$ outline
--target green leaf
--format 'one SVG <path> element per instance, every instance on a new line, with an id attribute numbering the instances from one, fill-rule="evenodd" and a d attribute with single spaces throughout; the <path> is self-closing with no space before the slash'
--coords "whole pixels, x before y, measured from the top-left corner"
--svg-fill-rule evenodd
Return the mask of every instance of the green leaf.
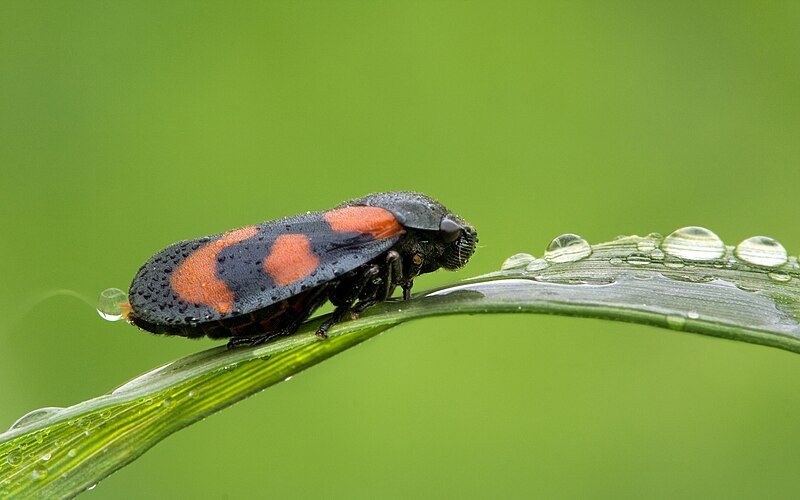
<path id="1" fill-rule="evenodd" d="M 405 321 L 438 315 L 492 313 L 540 313 L 600 318 L 640 323 L 800 352 L 798 265 L 796 258 L 770 260 L 769 248 L 757 246 L 736 258 L 731 247 L 714 248 L 700 235 L 692 233 L 685 242 L 656 235 L 626 237 L 590 247 L 578 237 L 566 235 L 552 243 L 545 261 L 522 253 L 509 259 L 501 271 L 416 296 L 412 301 L 390 301 L 372 308 L 360 318 L 337 325 L 324 342 L 312 334 L 320 319 L 308 323 L 296 334 L 266 345 L 229 351 L 223 347 L 211 349 L 174 362 L 139 377 L 111 393 L 62 409 L 42 409 L 27 415 L 0 437 L 0 495 L 32 495 L 61 496 L 78 494 L 135 459 L 166 436 L 209 415 Z"/>

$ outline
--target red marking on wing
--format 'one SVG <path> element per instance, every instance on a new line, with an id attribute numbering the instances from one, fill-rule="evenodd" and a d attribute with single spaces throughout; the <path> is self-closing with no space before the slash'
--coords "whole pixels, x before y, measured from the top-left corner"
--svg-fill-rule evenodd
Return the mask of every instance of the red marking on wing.
<path id="1" fill-rule="evenodd" d="M 217 264 L 217 256 L 222 250 L 257 234 L 258 228 L 253 225 L 224 233 L 220 239 L 209 243 L 190 254 L 176 269 L 171 278 L 172 287 L 182 300 L 196 304 L 202 304 L 212 308 L 223 314 L 229 312 L 233 305 L 234 294 L 228 287 L 226 283 L 218 278 L 216 274 Z"/>
<path id="2" fill-rule="evenodd" d="M 393 214 L 389 211 L 380 207 L 358 206 L 352 206 L 332 210 L 325 213 L 324 218 L 335 232 L 356 232 L 364 234 L 369 234 L 375 239 L 385 239 L 402 233 L 403 229 Z"/>
<path id="3" fill-rule="evenodd" d="M 313 272 L 319 264 L 319 258 L 310 250 L 310 240 L 303 234 L 286 234 L 277 237 L 269 254 L 263 262 L 264 271 L 279 285 L 287 285 L 297 281 Z"/>

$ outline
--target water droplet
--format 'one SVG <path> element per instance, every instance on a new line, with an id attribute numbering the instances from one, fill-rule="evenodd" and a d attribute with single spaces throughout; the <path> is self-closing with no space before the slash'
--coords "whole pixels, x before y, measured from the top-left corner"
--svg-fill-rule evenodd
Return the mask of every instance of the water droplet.
<path id="1" fill-rule="evenodd" d="M 292 376 L 289 376 L 285 378 L 284 381 L 287 382 L 291 380 L 292 378 Z"/>
<path id="2" fill-rule="evenodd" d="M 44 466 L 40 465 L 35 467 L 31 473 L 32 479 L 37 480 L 42 480 L 46 478 L 48 474 L 48 470 Z"/>
<path id="3" fill-rule="evenodd" d="M 681 258 L 670 255 L 665 255 L 664 262 L 665 266 L 673 269 L 677 269 L 681 268 L 685 266 L 684 262 Z"/>
<path id="4" fill-rule="evenodd" d="M 549 264 L 546 259 L 537 258 L 529 264 L 527 266 L 525 269 L 527 272 L 531 272 L 541 270 L 547 268 Z"/>
<path id="5" fill-rule="evenodd" d="M 545 253 L 545 258 L 549 261 L 556 263 L 561 263 L 578 261 L 591 255 L 591 247 L 586 240 L 575 234 L 568 233 L 559 236 L 552 240 L 548 246 Z"/>
<path id="6" fill-rule="evenodd" d="M 691 226 L 678 229 L 665 238 L 662 244 L 663 250 L 668 254 L 688 260 L 697 261 L 707 261 L 717 259 L 723 256 L 725 252 L 725 246 L 721 239 L 715 234 L 706 228 L 695 226 Z"/>
<path id="7" fill-rule="evenodd" d="M 637 249 L 642 252 L 650 252 L 656 248 L 656 242 L 652 240 L 648 239 L 643 239 L 637 243 Z"/>
<path id="8" fill-rule="evenodd" d="M 15 467 L 21 463 L 22 459 L 22 455 L 20 452 L 16 451 L 12 451 L 7 455 L 6 459 L 7 463 L 13 467 Z"/>
<path id="9" fill-rule="evenodd" d="M 774 281 L 784 283 L 788 282 L 791 280 L 791 276 L 789 274 L 781 272 L 772 272 L 768 274 L 769 278 L 773 280 Z"/>
<path id="10" fill-rule="evenodd" d="M 690 319 L 698 319 L 700 315 L 695 311 L 690 311 L 687 313 L 687 317 Z"/>
<path id="11" fill-rule="evenodd" d="M 9 430 L 16 429 L 27 426 L 45 419 L 56 414 L 64 408 L 58 407 L 46 407 L 44 408 L 36 409 L 24 415 L 12 424 Z"/>
<path id="12" fill-rule="evenodd" d="M 650 252 L 650 258 L 654 260 L 663 260 L 665 256 L 664 252 L 657 248 Z"/>
<path id="13" fill-rule="evenodd" d="M 104 319 L 110 321 L 117 321 L 126 316 L 129 308 L 127 293 L 117 288 L 109 288 L 100 293 L 97 309 L 98 314 Z"/>
<path id="14" fill-rule="evenodd" d="M 41 460 L 43 461 L 47 461 L 51 459 L 52 457 L 52 453 L 49 452 L 42 455 Z"/>
<path id="15" fill-rule="evenodd" d="M 649 257 L 642 253 L 635 253 L 630 255 L 626 258 L 626 262 L 631 265 L 638 266 L 645 265 L 650 263 Z"/>
<path id="16" fill-rule="evenodd" d="M 780 243 L 771 238 L 763 236 L 755 236 L 746 239 L 739 243 L 735 249 L 735 254 L 737 258 L 750 264 L 767 267 L 776 267 L 785 264 L 788 259 L 786 250 Z"/>
<path id="17" fill-rule="evenodd" d="M 509 257 L 503 262 L 501 266 L 501 270 L 520 269 L 526 267 L 530 263 L 536 259 L 533 255 L 526 253 L 518 253 Z"/>
<path id="18" fill-rule="evenodd" d="M 97 484 L 97 483 L 90 485 L 86 490 L 86 491 L 90 491 L 96 488 Z"/>
<path id="19" fill-rule="evenodd" d="M 670 328 L 677 330 L 682 330 L 685 326 L 686 320 L 683 316 L 677 315 L 668 315 L 666 318 L 667 323 Z"/>
<path id="20" fill-rule="evenodd" d="M 618 265 L 622 263 L 623 262 L 622 258 L 618 257 L 612 257 L 611 259 L 610 257 L 609 263 L 613 265 Z"/>
<path id="21" fill-rule="evenodd" d="M 76 449 L 72 448 L 67 452 L 68 457 L 73 458 L 77 455 L 77 453 Z"/>

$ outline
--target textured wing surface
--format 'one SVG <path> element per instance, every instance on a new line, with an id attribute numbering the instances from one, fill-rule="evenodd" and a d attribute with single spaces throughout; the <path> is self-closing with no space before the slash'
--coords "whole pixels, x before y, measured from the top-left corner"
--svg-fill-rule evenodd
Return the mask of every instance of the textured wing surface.
<path id="1" fill-rule="evenodd" d="M 192 325 L 247 314 L 298 294 L 305 290 L 334 279 L 370 261 L 392 247 L 405 231 L 389 211 L 378 207 L 350 206 L 323 212 L 313 212 L 302 215 L 245 227 L 217 235 L 176 243 L 158 253 L 142 266 L 134 279 L 129 292 L 132 314 L 150 323 L 169 325 Z"/>

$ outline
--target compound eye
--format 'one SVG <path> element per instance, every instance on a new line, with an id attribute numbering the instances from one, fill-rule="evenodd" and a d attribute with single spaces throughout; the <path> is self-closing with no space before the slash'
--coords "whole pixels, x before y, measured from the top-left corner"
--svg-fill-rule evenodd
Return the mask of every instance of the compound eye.
<path id="1" fill-rule="evenodd" d="M 462 228 L 459 224 L 448 217 L 442 219 L 440 226 L 440 233 L 445 241 L 449 243 L 457 239 L 461 234 Z"/>

